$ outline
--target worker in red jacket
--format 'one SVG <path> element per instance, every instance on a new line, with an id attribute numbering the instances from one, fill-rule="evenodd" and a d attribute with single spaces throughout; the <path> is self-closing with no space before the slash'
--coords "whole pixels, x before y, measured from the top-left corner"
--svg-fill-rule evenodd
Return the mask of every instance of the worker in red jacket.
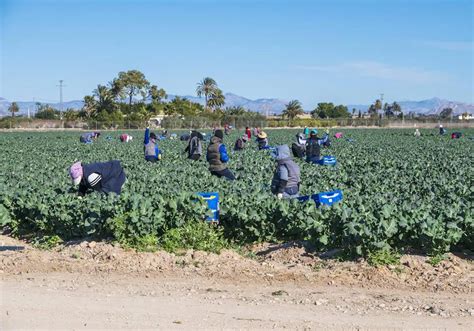
<path id="1" fill-rule="evenodd" d="M 247 134 L 248 140 L 251 140 L 252 135 L 251 131 L 249 127 L 246 127 L 245 132 L 246 136 Z"/>

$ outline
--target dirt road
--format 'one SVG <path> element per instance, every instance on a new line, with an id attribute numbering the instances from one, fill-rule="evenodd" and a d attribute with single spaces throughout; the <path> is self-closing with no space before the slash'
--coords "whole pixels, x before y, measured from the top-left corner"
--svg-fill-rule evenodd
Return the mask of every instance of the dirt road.
<path id="1" fill-rule="evenodd" d="M 189 252 L 180 257 L 161 252 L 153 253 L 135 253 L 100 243 L 88 243 L 61 248 L 55 251 L 41 251 L 28 247 L 22 250 L 14 250 L 22 244 L 0 236 L 0 271 L 1 281 L 0 314 L 1 330 L 26 329 L 70 330 L 135 329 L 327 329 L 335 330 L 428 329 L 474 330 L 474 300 L 471 289 L 473 273 L 472 262 L 451 258 L 454 271 L 445 272 L 450 265 L 436 269 L 429 266 L 423 273 L 437 272 L 439 276 L 424 278 L 419 272 L 412 273 L 418 266 L 415 258 L 410 257 L 398 283 L 390 270 L 364 266 L 364 262 L 327 264 L 320 268 L 308 267 L 301 247 L 287 246 L 257 259 L 244 258 L 231 251 L 216 255 L 199 252 Z M 440 287 L 436 280 L 446 281 L 446 287 Z M 395 276 L 401 271 L 393 271 Z M 447 278 L 454 273 L 455 277 Z"/>

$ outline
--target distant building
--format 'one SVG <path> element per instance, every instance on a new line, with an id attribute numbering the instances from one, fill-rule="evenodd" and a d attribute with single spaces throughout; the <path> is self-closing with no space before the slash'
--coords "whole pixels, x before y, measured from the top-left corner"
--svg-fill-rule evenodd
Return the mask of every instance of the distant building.
<path id="1" fill-rule="evenodd" d="M 474 115 L 473 114 L 465 113 L 458 116 L 459 121 L 460 120 L 470 120 L 474 119 Z"/>

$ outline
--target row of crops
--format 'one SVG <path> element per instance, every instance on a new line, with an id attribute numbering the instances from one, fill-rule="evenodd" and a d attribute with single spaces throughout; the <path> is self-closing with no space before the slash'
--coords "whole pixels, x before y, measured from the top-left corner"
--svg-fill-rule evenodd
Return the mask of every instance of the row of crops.
<path id="1" fill-rule="evenodd" d="M 57 235 L 64 240 L 89 236 L 122 240 L 152 236 L 160 237 L 167 231 L 201 219 L 206 212 L 204 203 L 197 203 L 194 193 L 218 191 L 220 195 L 221 221 L 226 237 L 240 243 L 262 241 L 309 240 L 322 249 L 339 247 L 361 254 L 385 248 L 401 249 L 412 248 L 432 254 L 447 251 L 456 246 L 474 249 L 473 205 L 474 201 L 474 142 L 465 137 L 474 135 L 474 129 L 460 130 L 465 136 L 457 141 L 437 134 L 436 130 L 422 130 L 419 138 L 413 137 L 413 130 L 368 129 L 364 130 L 341 130 L 353 143 L 343 139 L 333 140 L 333 145 L 322 153 L 337 156 L 338 164 L 335 168 L 312 165 L 300 161 L 302 183 L 301 194 L 308 194 L 339 189 L 344 191 L 344 200 L 334 206 L 318 208 L 311 202 L 279 201 L 269 191 L 274 162 L 266 151 L 257 151 L 253 141 L 247 150 L 231 155 L 230 168 L 238 179 L 232 182 L 210 176 L 204 159 L 197 162 L 189 161 L 184 153 L 185 142 L 169 140 L 159 142 L 164 154 L 161 162 L 152 165 L 143 159 L 142 132 L 132 132 L 136 139 L 127 144 L 120 143 L 118 137 L 121 132 L 104 133 L 117 139 L 110 140 L 102 139 L 92 145 L 79 144 L 79 132 L 5 133 L 0 134 L 0 221 L 3 226 L 8 225 L 16 234 L 35 237 Z M 121 196 L 91 194 L 79 199 L 68 178 L 68 167 L 77 159 L 84 163 L 120 159 L 128 177 Z M 271 145 L 293 143 L 296 130 L 268 130 Z M 227 146 L 231 147 L 240 133 L 225 137 Z"/>

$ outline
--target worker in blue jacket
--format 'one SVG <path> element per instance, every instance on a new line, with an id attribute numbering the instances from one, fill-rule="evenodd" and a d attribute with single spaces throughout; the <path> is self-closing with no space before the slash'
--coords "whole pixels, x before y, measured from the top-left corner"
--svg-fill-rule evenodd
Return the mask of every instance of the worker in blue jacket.
<path id="1" fill-rule="evenodd" d="M 69 170 L 69 173 L 74 185 L 79 185 L 78 193 L 81 197 L 90 192 L 95 191 L 102 193 L 114 193 L 118 195 L 121 193 L 122 187 L 126 180 L 126 176 L 119 160 L 112 160 L 112 161 L 100 163 L 82 164 L 81 162 L 77 162 L 72 165 Z"/>
<path id="2" fill-rule="evenodd" d="M 234 180 L 235 178 L 232 172 L 228 169 L 226 163 L 230 160 L 225 146 L 223 143 L 224 134 L 222 130 L 215 130 L 214 136 L 212 137 L 209 145 L 207 151 L 207 155 L 206 157 L 209 164 L 209 170 L 211 174 L 220 177 L 224 177 L 229 180 Z"/>
<path id="3" fill-rule="evenodd" d="M 148 126 L 145 131 L 144 142 L 144 148 L 145 160 L 152 162 L 157 162 L 155 161 L 161 160 L 161 152 L 158 147 L 157 142 L 156 144 L 157 136 L 152 132 L 151 134 Z"/>
<path id="4" fill-rule="evenodd" d="M 93 143 L 94 140 L 97 140 L 100 135 L 100 132 L 92 132 L 90 133 L 85 133 L 80 136 L 80 142 L 83 143 L 89 144 Z"/>

